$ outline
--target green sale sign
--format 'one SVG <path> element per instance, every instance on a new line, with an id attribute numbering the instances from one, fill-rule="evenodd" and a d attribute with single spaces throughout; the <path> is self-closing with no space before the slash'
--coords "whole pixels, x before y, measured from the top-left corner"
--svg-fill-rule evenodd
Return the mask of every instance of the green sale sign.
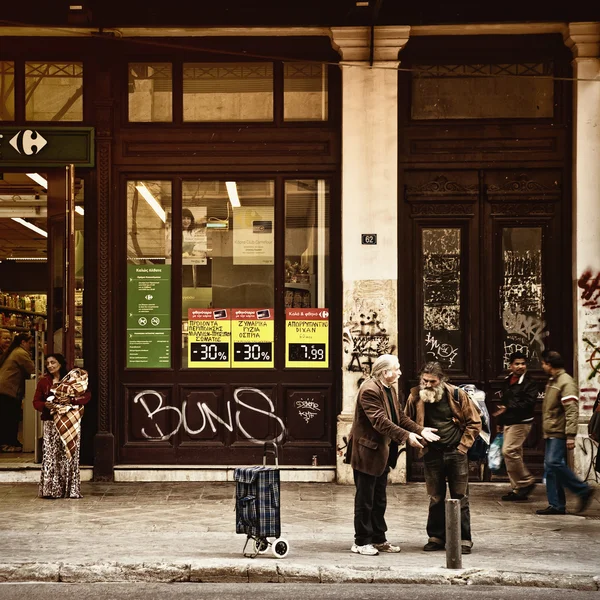
<path id="1" fill-rule="evenodd" d="M 171 368 L 171 265 L 127 265 L 127 368 Z"/>

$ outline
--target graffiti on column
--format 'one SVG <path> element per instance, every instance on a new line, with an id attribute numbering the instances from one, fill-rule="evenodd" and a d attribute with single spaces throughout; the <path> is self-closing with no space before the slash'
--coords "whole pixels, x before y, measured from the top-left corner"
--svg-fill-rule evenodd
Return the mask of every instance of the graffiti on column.
<path id="1" fill-rule="evenodd" d="M 600 307 L 600 272 L 593 276 L 591 270 L 586 270 L 580 277 L 578 281 L 578 287 L 582 289 L 581 298 L 583 301 L 582 305 L 591 309 L 596 309 Z"/>

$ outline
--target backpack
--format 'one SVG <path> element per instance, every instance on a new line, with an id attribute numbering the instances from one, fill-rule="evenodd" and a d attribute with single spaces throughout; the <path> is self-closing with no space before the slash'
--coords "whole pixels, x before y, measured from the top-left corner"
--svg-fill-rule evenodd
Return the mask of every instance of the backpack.
<path id="1" fill-rule="evenodd" d="M 490 420 L 489 415 L 485 401 L 485 395 L 483 391 L 479 390 L 473 385 L 469 384 L 459 386 L 467 395 L 479 413 L 482 423 L 482 427 L 480 432 L 467 454 L 469 461 L 483 461 L 487 459 L 490 442 Z M 458 386 L 454 388 L 454 398 L 458 403 L 459 397 Z"/>

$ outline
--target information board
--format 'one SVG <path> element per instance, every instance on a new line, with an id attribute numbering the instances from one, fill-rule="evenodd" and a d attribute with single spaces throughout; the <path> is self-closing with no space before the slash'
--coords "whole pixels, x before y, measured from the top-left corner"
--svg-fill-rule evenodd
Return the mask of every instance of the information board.
<path id="1" fill-rule="evenodd" d="M 263 308 L 259 309 L 231 309 L 231 334 L 233 351 L 232 356 L 232 367 L 241 368 L 274 368 L 273 344 L 274 340 L 274 312 L 272 308 Z"/>
<path id="2" fill-rule="evenodd" d="M 171 265 L 127 265 L 127 368 L 171 368 Z"/>
<path id="3" fill-rule="evenodd" d="M 210 309 L 204 308 L 200 309 L 190 308 L 188 312 L 188 368 L 231 368 L 231 318 L 229 309 Z"/>
<path id="4" fill-rule="evenodd" d="M 328 309 L 322 308 L 310 309 L 286 308 L 286 368 L 328 368 L 329 364 L 328 358 L 329 324 L 328 320 L 329 314 Z"/>

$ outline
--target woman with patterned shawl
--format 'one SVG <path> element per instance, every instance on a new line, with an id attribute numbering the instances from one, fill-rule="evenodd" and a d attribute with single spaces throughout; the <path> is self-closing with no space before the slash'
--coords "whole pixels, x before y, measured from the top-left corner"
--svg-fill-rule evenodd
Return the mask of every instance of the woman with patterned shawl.
<path id="1" fill-rule="evenodd" d="M 42 412 L 43 430 L 43 455 L 38 496 L 49 499 L 60 498 L 81 498 L 79 461 L 81 421 L 85 404 L 90 400 L 90 394 L 87 390 L 88 376 L 86 371 L 76 368 L 67 372 L 66 362 L 63 354 L 50 354 L 46 359 L 47 373 L 38 383 L 33 402 L 35 409 Z"/>

